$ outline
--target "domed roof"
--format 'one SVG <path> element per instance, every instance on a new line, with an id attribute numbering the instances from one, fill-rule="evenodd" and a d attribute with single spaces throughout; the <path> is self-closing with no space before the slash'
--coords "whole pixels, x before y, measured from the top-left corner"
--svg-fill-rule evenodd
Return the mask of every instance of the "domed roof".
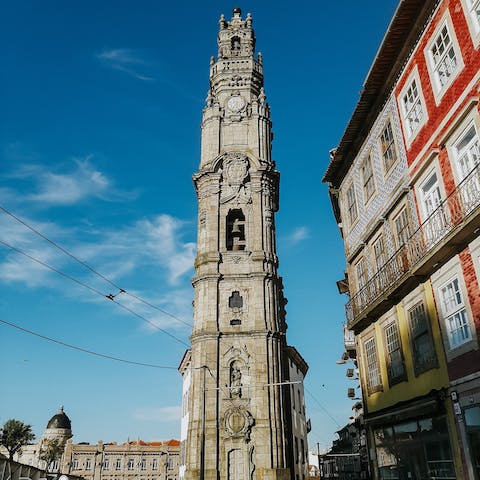
<path id="1" fill-rule="evenodd" d="M 71 422 L 69 418 L 64 412 L 63 406 L 61 406 L 60 411 L 50 419 L 47 425 L 47 429 L 66 429 L 71 430 Z"/>

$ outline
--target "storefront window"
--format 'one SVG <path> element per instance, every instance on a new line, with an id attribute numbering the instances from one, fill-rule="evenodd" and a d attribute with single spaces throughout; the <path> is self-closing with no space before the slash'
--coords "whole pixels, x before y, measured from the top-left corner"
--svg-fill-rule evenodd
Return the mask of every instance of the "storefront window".
<path id="1" fill-rule="evenodd" d="M 400 423 L 387 428 L 378 429 L 374 432 L 379 473 L 379 478 L 383 480 L 413 480 L 434 479 L 456 479 L 455 474 L 446 420 L 444 416 Z"/>
<path id="2" fill-rule="evenodd" d="M 471 455 L 472 463 L 477 475 L 477 478 L 480 478 L 480 406 L 476 406 L 468 408 L 464 409 L 465 422 Z"/>

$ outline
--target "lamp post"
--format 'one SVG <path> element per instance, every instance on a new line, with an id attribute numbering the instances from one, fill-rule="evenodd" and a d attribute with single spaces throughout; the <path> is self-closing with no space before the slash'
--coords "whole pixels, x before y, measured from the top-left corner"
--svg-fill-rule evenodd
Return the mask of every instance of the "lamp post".
<path id="1" fill-rule="evenodd" d="M 206 371 L 208 367 L 205 364 L 201 367 L 203 371 L 202 392 L 202 412 L 201 435 L 201 439 L 200 462 L 200 480 L 205 480 L 205 439 L 206 407 Z"/>

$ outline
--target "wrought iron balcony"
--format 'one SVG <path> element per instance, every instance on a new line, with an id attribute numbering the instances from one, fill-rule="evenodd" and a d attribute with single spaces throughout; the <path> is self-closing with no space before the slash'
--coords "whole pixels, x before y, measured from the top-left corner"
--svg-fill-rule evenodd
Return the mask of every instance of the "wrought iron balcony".
<path id="1" fill-rule="evenodd" d="M 480 228 L 480 163 L 469 174 L 445 200 L 440 204 L 408 239 L 387 261 L 367 283 L 363 288 L 353 295 L 346 306 L 347 326 L 357 332 L 384 313 L 407 292 L 426 279 L 438 268 L 460 251 L 477 236 Z"/>

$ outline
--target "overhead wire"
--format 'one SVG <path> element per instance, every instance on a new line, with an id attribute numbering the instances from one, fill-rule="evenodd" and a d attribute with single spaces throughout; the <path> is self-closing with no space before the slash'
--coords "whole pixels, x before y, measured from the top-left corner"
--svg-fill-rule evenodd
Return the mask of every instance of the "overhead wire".
<path id="1" fill-rule="evenodd" d="M 15 220 L 59 250 L 64 254 L 81 265 L 92 273 L 99 277 L 119 291 L 119 293 L 123 293 L 152 308 L 153 308 L 187 326 L 192 327 L 193 325 L 164 309 L 145 300 L 139 296 L 132 293 L 123 288 L 103 274 L 98 271 L 87 263 L 79 258 L 35 228 L 0 204 L 0 210 Z"/>
<path id="2" fill-rule="evenodd" d="M 311 392 L 311 391 L 304 386 L 305 391 L 306 391 L 315 402 L 325 413 L 337 426 L 339 428 L 341 428 L 341 425 L 339 423 L 330 413 L 323 405 Z"/>
<path id="3" fill-rule="evenodd" d="M 155 328 L 188 348 L 190 345 L 171 333 L 155 324 L 155 323 L 123 304 L 115 300 L 115 296 L 111 294 L 107 295 L 85 283 L 73 277 L 38 259 L 24 251 L 0 239 L 0 243 L 16 252 L 45 267 L 67 279 L 72 281 L 81 286 L 97 294 L 110 300 L 121 308 L 141 319 Z"/>
<path id="4" fill-rule="evenodd" d="M 177 370 L 177 368 L 172 366 L 165 366 L 134 361 L 129 360 L 93 351 L 88 349 L 64 342 L 60 340 L 38 333 L 2 319 L 0 319 L 0 322 L 6 325 L 19 330 L 23 332 L 57 344 L 62 346 L 95 356 L 120 362 L 133 365 L 142 366 L 161 369 L 168 369 Z"/>

